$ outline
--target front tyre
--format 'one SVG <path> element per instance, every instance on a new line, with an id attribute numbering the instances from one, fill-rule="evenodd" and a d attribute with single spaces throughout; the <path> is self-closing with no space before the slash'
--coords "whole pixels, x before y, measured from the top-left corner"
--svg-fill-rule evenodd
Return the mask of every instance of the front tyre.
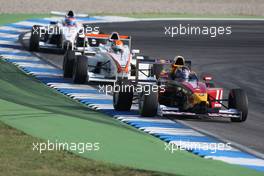
<path id="1" fill-rule="evenodd" d="M 134 85 L 127 83 L 119 83 L 118 85 L 121 90 L 117 92 L 115 90 L 113 93 L 113 105 L 115 110 L 120 111 L 129 111 L 131 108 L 133 100 L 133 93 L 132 86 Z M 127 87 L 124 87 L 125 85 Z M 124 88 L 124 91 L 123 89 Z"/>
<path id="2" fill-rule="evenodd" d="M 88 58 L 85 56 L 77 56 L 74 66 L 73 71 L 73 82 L 78 84 L 82 84 L 85 83 L 88 77 L 87 70 L 88 72 Z"/>
<path id="3" fill-rule="evenodd" d="M 157 115 L 158 107 L 158 92 L 154 92 L 150 90 L 149 92 L 144 92 L 140 95 L 139 100 L 139 112 L 141 116 L 146 117 L 152 117 Z"/>
<path id="4" fill-rule="evenodd" d="M 63 63 L 63 74 L 64 78 L 71 78 L 73 74 L 73 69 L 75 58 L 75 52 L 71 50 L 67 50 L 64 56 Z"/>
<path id="5" fill-rule="evenodd" d="M 248 100 L 247 95 L 245 91 L 241 89 L 231 89 L 229 94 L 228 101 L 228 105 L 229 109 L 236 109 L 240 111 L 241 113 L 241 114 L 240 118 L 231 118 L 231 121 L 234 122 L 242 122 L 246 121 L 248 113 Z"/>
<path id="6" fill-rule="evenodd" d="M 32 28 L 31 33 L 31 35 L 29 43 L 29 50 L 32 51 L 38 51 L 39 49 L 40 33 L 40 26 L 36 25 L 35 24 Z"/>

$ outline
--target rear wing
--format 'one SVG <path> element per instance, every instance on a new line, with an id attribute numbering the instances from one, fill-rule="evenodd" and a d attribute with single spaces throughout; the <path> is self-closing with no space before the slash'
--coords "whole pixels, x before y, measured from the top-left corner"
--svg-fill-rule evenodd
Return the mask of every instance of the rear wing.
<path id="1" fill-rule="evenodd" d="M 109 39 L 110 38 L 112 34 L 100 34 L 88 33 L 84 35 L 91 38 L 105 39 Z M 132 37 L 124 35 L 119 35 L 119 38 L 122 40 L 130 39 Z"/>
<path id="2" fill-rule="evenodd" d="M 146 56 L 137 56 L 137 59 L 140 60 L 142 61 L 140 62 L 146 63 L 160 65 L 169 65 L 173 64 L 173 60 L 158 58 L 160 59 L 152 59 Z M 185 61 L 185 66 L 187 66 L 190 70 L 191 68 L 191 62 L 192 61 L 189 60 Z"/>
<path id="3" fill-rule="evenodd" d="M 79 35 L 77 36 L 75 41 L 74 50 L 78 51 L 79 52 L 84 53 L 88 55 L 95 55 L 95 53 L 91 52 L 90 51 L 88 48 L 95 48 L 99 46 L 101 44 L 106 44 L 107 42 L 113 34 L 106 34 L 88 33 L 84 33 L 86 34 Z M 126 35 L 118 35 L 119 40 L 122 40 L 127 46 L 128 44 L 128 47 L 131 51 L 131 37 Z"/>
<path id="4" fill-rule="evenodd" d="M 91 33 L 87 33 L 83 36 L 81 36 L 87 39 L 88 40 L 96 40 L 100 42 L 101 43 L 106 43 L 110 38 L 112 34 L 99 34 Z M 131 36 L 123 35 L 117 35 L 119 36 L 119 40 L 123 41 L 127 46 L 128 44 L 128 46 L 131 51 Z"/>
<path id="5" fill-rule="evenodd" d="M 153 64 L 162 65 L 168 65 L 172 64 L 172 61 L 168 59 L 157 59 L 151 58 L 147 56 L 137 56 L 136 59 L 138 63 L 150 64 L 155 65 Z"/>
<path id="6" fill-rule="evenodd" d="M 132 61 L 135 66 L 135 80 L 136 82 L 140 82 L 140 77 L 145 76 L 149 81 L 150 79 L 152 83 L 153 81 L 158 79 L 161 78 L 161 73 L 169 73 L 167 72 L 171 70 L 171 65 L 173 64 L 173 60 L 165 59 L 157 58 L 159 59 L 150 58 L 147 56 L 135 56 L 136 60 Z M 191 61 L 185 61 L 185 65 L 191 69 Z M 166 76 L 166 74 L 162 76 L 162 77 Z"/>
<path id="7" fill-rule="evenodd" d="M 66 12 L 52 11 L 51 11 L 50 13 L 51 15 L 60 16 L 64 16 L 68 13 Z M 89 15 L 87 14 L 76 14 L 73 16 L 81 18 L 89 17 Z"/>
<path id="8" fill-rule="evenodd" d="M 132 61 L 135 66 L 135 82 L 138 83 L 147 83 L 147 82 L 151 83 L 155 83 L 156 81 L 155 69 L 155 65 L 162 65 L 166 64 L 170 65 L 171 63 L 171 61 L 170 60 L 160 59 L 149 58 L 148 56 L 137 56 L 136 55 L 135 60 Z M 145 77 L 143 80 L 142 77 Z"/>

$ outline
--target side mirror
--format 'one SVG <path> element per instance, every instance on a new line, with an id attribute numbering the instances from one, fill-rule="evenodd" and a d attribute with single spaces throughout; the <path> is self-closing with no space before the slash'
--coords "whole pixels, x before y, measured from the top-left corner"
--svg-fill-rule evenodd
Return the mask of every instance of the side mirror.
<path id="1" fill-rule="evenodd" d="M 140 52 L 140 50 L 138 49 L 133 49 L 132 52 L 133 55 L 141 53 Z"/>
<path id="2" fill-rule="evenodd" d="M 212 76 L 204 76 L 203 79 L 205 81 L 206 87 L 211 88 L 215 88 L 215 86 Z"/>
<path id="3" fill-rule="evenodd" d="M 88 56 L 95 56 L 97 54 L 94 52 L 84 50 L 84 54 Z"/>
<path id="4" fill-rule="evenodd" d="M 144 56 L 137 56 L 136 59 L 139 60 L 143 60 L 144 58 Z"/>
<path id="5" fill-rule="evenodd" d="M 204 76 L 203 79 L 205 81 L 212 81 L 214 79 L 210 76 Z"/>

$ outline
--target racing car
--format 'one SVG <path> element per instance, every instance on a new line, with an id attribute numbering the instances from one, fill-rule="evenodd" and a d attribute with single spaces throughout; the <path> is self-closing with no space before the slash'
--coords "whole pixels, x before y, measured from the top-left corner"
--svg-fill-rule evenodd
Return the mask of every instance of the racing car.
<path id="1" fill-rule="evenodd" d="M 157 59 L 153 60 L 144 59 L 139 61 L 142 63 L 147 63 L 153 65 L 150 70 L 150 76 L 154 76 L 156 79 L 156 83 L 154 83 L 150 86 L 158 85 L 159 89 L 155 92 L 151 87 L 149 92 L 144 91 L 138 94 L 135 98 L 127 99 L 128 95 L 132 96 L 130 92 L 125 93 L 126 95 L 122 97 L 123 92 L 114 94 L 114 106 L 116 110 L 129 110 L 134 99 L 138 99 L 138 108 L 141 115 L 145 117 L 150 117 L 158 115 L 164 116 L 199 117 L 217 117 L 230 118 L 232 122 L 242 122 L 246 121 L 248 112 L 248 99 L 245 91 L 241 89 L 231 89 L 228 98 L 223 99 L 223 88 L 216 87 L 211 76 L 205 75 L 202 80 L 199 80 L 195 72 L 191 71 L 190 61 L 187 65 L 182 57 L 178 57 L 175 61 L 165 60 L 161 60 Z M 120 105 L 124 104 L 131 105 L 126 107 L 126 109 L 118 109 L 116 103 L 115 99 L 119 99 Z M 184 70 L 190 74 L 184 74 Z M 227 104 L 222 103 L 227 101 Z"/>
<path id="2" fill-rule="evenodd" d="M 131 36 L 119 35 L 116 31 L 111 34 L 93 33 L 88 33 L 83 36 L 79 35 L 76 39 L 73 50 L 68 50 L 65 54 L 63 64 L 63 74 L 65 78 L 72 78 L 74 83 L 84 84 L 86 81 L 107 82 L 116 82 L 117 80 L 126 79 L 130 76 L 131 70 L 131 62 L 133 55 L 139 52 L 139 50 L 131 50 Z"/>
<path id="3" fill-rule="evenodd" d="M 34 25 L 31 31 L 31 35 L 29 43 L 29 50 L 34 51 L 38 51 L 40 47 L 41 48 L 50 48 L 61 49 L 64 51 L 68 49 L 72 49 L 73 45 L 73 43 L 77 35 L 82 29 L 83 25 L 79 23 L 76 22 L 76 17 L 85 17 L 85 15 L 83 14 L 77 14 L 75 15 L 73 11 L 69 11 L 65 16 L 65 18 L 61 21 L 51 21 L 49 25 L 47 26 Z M 53 15 L 61 15 L 64 13 L 56 12 L 52 12 Z"/>

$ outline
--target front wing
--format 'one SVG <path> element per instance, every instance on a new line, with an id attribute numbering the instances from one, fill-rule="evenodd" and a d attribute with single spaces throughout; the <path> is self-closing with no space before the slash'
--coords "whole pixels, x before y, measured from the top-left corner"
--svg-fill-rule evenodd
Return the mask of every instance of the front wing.
<path id="1" fill-rule="evenodd" d="M 220 110 L 217 112 L 208 112 L 203 114 L 199 114 L 191 112 L 183 112 L 179 110 L 179 108 L 172 107 L 168 107 L 163 105 L 160 105 L 160 107 L 158 111 L 158 114 L 161 116 L 176 116 L 193 117 L 214 117 L 231 118 L 239 118 L 241 117 L 241 113 L 240 111 L 236 109 L 232 109 Z"/>

